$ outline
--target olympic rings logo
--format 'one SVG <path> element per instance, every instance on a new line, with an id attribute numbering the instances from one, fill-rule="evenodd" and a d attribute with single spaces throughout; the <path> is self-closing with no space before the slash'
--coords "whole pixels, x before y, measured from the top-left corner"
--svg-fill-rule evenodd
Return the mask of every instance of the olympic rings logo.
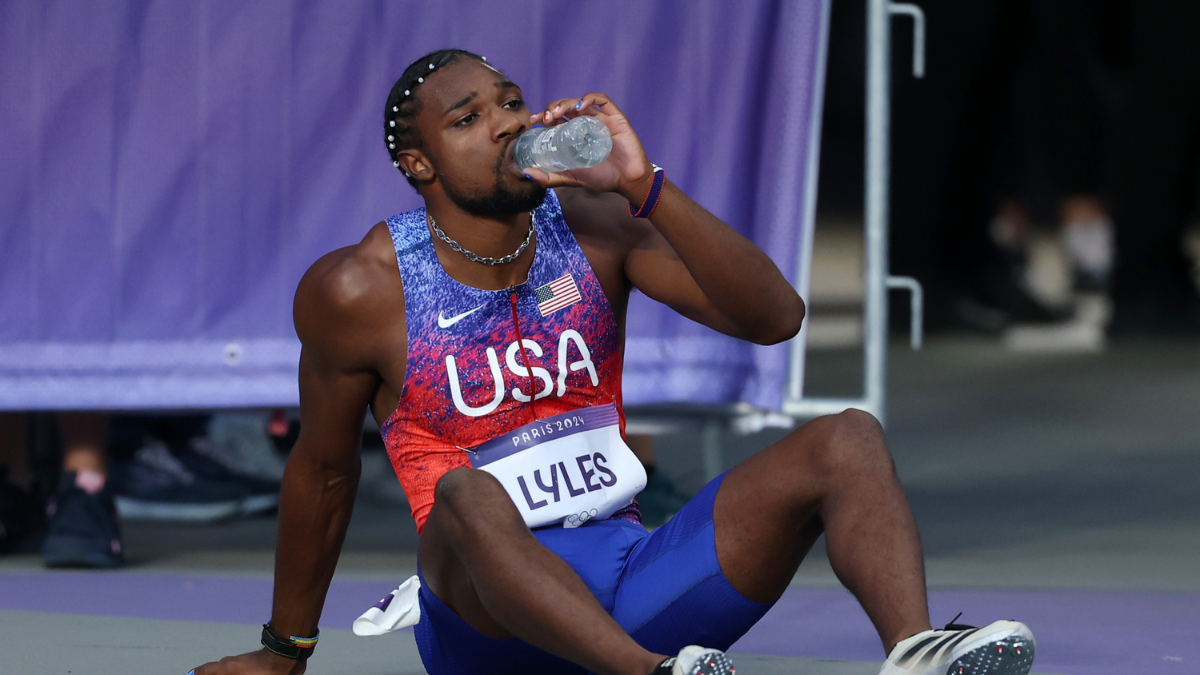
<path id="1" fill-rule="evenodd" d="M 580 513 L 568 515 L 566 518 L 567 523 L 574 527 L 577 527 L 596 517 L 598 514 L 598 510 L 594 508 Z"/>

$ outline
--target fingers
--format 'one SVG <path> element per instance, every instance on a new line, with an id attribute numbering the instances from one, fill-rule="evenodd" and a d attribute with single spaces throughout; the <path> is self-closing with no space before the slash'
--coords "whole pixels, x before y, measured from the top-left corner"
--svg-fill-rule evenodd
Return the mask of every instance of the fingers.
<path id="1" fill-rule="evenodd" d="M 607 95 L 603 93 L 589 93 L 577 102 L 576 105 L 579 110 L 588 110 L 594 107 L 605 115 L 621 115 L 620 110 L 615 106 Z"/>
<path id="2" fill-rule="evenodd" d="M 606 94 L 600 93 L 590 93 L 581 98 L 565 98 L 559 99 L 547 105 L 544 111 L 532 114 L 530 118 L 531 125 L 538 124 L 549 127 L 561 124 L 580 115 L 590 115 L 600 117 L 608 115 L 622 115 Z"/>
<path id="3" fill-rule="evenodd" d="M 544 111 L 531 115 L 531 124 L 539 124 L 543 126 L 549 127 L 564 123 L 578 114 L 574 112 L 573 108 L 574 104 L 577 99 L 561 99 L 548 105 Z"/>

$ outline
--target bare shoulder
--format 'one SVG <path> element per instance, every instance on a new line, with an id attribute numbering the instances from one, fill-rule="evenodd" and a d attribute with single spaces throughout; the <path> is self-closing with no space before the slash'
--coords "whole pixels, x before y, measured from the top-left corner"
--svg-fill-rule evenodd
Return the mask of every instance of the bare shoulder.
<path id="1" fill-rule="evenodd" d="M 330 252 L 313 263 L 299 283 L 294 300 L 293 313 L 297 334 L 304 345 L 324 352 L 326 347 L 347 352 L 348 357 L 363 352 L 358 344 L 387 328 L 385 317 L 403 313 L 403 291 L 390 235 L 384 222 L 373 226 L 361 242 Z"/>

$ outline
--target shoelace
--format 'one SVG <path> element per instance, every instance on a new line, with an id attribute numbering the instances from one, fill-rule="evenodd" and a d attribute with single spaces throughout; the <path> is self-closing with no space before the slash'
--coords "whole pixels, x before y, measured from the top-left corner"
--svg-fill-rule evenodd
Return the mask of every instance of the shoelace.
<path id="1" fill-rule="evenodd" d="M 949 631 L 972 630 L 977 628 L 977 626 L 954 623 L 962 616 L 962 612 L 959 612 L 951 621 L 944 626 L 943 631 Z"/>

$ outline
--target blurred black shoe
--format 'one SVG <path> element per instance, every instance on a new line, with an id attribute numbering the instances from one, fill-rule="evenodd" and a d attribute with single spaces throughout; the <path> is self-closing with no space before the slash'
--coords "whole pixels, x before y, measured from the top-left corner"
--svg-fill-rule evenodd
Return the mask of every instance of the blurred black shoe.
<path id="1" fill-rule="evenodd" d="M 61 477 L 59 488 L 51 497 L 47 509 L 49 524 L 43 551 L 44 564 L 48 567 L 114 568 L 124 564 L 121 533 L 113 497 L 103 476 L 94 472 L 64 472 Z"/>
<path id="2" fill-rule="evenodd" d="M 1024 288 L 1009 271 L 997 271 L 993 274 L 979 275 L 969 287 L 957 289 L 933 286 L 926 289 L 925 312 L 925 329 L 931 333 L 960 331 L 964 330 L 998 335 L 1014 324 L 1047 325 L 1069 321 L 1073 315 L 1072 308 L 1051 307 L 1040 301 Z M 891 330 L 908 332 L 909 313 L 898 305 L 891 313 Z"/>
<path id="3" fill-rule="evenodd" d="M 250 496 L 244 488 L 236 484 L 208 479 L 193 473 L 162 442 L 151 440 L 134 454 L 132 460 L 113 464 L 110 470 L 110 479 L 118 512 L 122 518 L 157 521 L 207 523 L 231 519 L 241 514 L 243 500 Z"/>
<path id="4" fill-rule="evenodd" d="M 37 548 L 37 536 L 45 529 L 45 509 L 43 505 L 33 493 L 8 481 L 5 469 L 0 468 L 0 554 L 34 552 Z"/>
<path id="5" fill-rule="evenodd" d="M 236 485 L 243 489 L 246 494 L 241 501 L 240 510 L 242 515 L 252 515 L 270 512 L 278 508 L 281 486 L 280 482 L 250 475 L 240 468 L 235 446 L 215 441 L 207 437 L 192 439 L 187 449 L 176 455 L 181 463 L 196 476 L 219 482 Z"/>

